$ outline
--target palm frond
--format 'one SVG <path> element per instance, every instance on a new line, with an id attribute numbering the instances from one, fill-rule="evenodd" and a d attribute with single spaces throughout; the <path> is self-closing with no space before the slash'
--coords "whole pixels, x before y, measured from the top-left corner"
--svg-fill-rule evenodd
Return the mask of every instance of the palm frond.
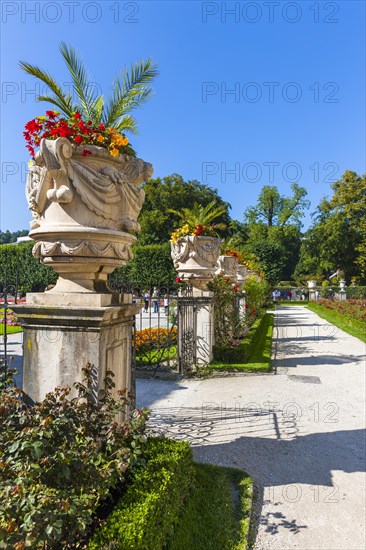
<path id="1" fill-rule="evenodd" d="M 158 74 L 157 67 L 150 58 L 145 61 L 144 60 L 131 66 L 130 72 L 127 70 L 123 73 L 122 78 L 117 77 L 114 82 L 114 91 L 109 103 L 104 117 L 104 121 L 107 127 L 118 125 L 121 118 L 128 114 L 134 109 L 139 106 L 151 96 L 152 90 L 149 84 Z"/>
<path id="2" fill-rule="evenodd" d="M 127 115 L 122 118 L 121 118 L 119 123 L 114 126 L 114 127 L 118 132 L 127 131 L 132 132 L 130 133 L 136 134 L 138 133 L 136 119 L 131 115 Z"/>
<path id="3" fill-rule="evenodd" d="M 50 74 L 44 71 L 37 66 L 24 61 L 20 61 L 20 67 L 27 73 L 37 78 L 46 84 L 54 94 L 51 102 L 49 96 L 38 96 L 37 101 L 48 101 L 58 106 L 66 116 L 70 117 L 76 109 L 72 103 L 72 97 L 64 93 L 62 89 L 53 78 Z"/>
<path id="4" fill-rule="evenodd" d="M 91 119 L 95 124 L 95 107 L 97 98 L 96 98 L 91 85 L 90 79 L 82 62 L 78 57 L 75 51 L 72 47 L 68 47 L 64 42 L 61 42 L 60 49 L 61 54 L 67 66 L 72 79 L 74 90 L 79 100 L 81 108 L 81 113 L 85 119 Z"/>

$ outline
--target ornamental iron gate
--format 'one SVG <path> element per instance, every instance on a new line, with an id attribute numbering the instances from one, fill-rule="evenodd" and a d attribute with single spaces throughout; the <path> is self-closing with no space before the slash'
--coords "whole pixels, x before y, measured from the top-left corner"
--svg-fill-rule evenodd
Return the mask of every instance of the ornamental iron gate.
<path id="1" fill-rule="evenodd" d="M 197 298 L 193 297 L 192 287 L 186 286 L 180 293 L 177 300 L 178 306 L 178 351 L 179 371 L 182 375 L 191 367 L 196 364 L 197 360 Z"/>

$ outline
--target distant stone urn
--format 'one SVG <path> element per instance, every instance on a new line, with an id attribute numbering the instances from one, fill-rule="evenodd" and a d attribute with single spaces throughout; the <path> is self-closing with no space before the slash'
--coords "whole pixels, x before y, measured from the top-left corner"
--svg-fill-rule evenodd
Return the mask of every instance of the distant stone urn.
<path id="1" fill-rule="evenodd" d="M 30 237 L 37 241 L 33 249 L 34 256 L 39 257 L 43 264 L 51 266 L 60 276 L 56 285 L 50 292 L 108 292 L 107 277 L 115 268 L 123 265 L 132 258 L 131 246 L 136 240 L 134 233 L 140 229 L 137 219 L 146 195 L 140 185 L 149 179 L 153 172 L 152 165 L 134 157 L 121 154 L 114 159 L 105 148 L 90 145 L 76 146 L 64 137 L 53 140 L 42 139 L 34 164 L 30 165 L 26 189 L 27 200 L 33 215 Z M 86 155 L 85 148 L 91 153 Z"/>
<path id="2" fill-rule="evenodd" d="M 171 242 L 171 253 L 174 266 L 182 280 L 201 290 L 207 290 L 207 283 L 213 279 L 218 265 L 218 259 L 221 240 L 222 239 L 208 236 L 186 236 L 178 239 L 175 243 Z"/>
<path id="3" fill-rule="evenodd" d="M 238 262 L 236 256 L 224 255 L 220 255 L 218 261 L 218 268 L 216 274 L 222 273 L 229 278 L 232 283 L 236 283 L 237 279 Z"/>

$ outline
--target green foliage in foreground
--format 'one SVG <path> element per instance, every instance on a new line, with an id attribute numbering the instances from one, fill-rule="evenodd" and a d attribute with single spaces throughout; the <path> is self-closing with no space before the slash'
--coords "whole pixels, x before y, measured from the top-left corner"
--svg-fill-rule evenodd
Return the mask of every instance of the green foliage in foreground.
<path id="1" fill-rule="evenodd" d="M 0 368 L 0 499 L 0 548 L 21 550 L 25 548 L 38 549 L 56 549 L 74 547 L 88 536 L 98 505 L 107 498 L 112 490 L 123 485 L 127 471 L 141 462 L 142 449 L 147 439 L 144 433 L 146 416 L 142 411 L 134 411 L 127 415 L 124 424 L 116 423 L 116 416 L 127 409 L 123 391 L 114 399 L 111 393 L 113 384 L 108 371 L 104 391 L 97 402 L 93 396 L 94 389 L 91 365 L 83 369 L 85 384 L 75 383 L 76 397 L 70 397 L 70 388 L 57 388 L 33 407 L 28 407 L 23 403 L 21 390 L 13 386 L 12 374 L 1 361 Z"/>
<path id="2" fill-rule="evenodd" d="M 151 438 L 148 443 L 144 455 L 146 459 L 146 468 L 133 470 L 130 485 L 117 506 L 101 527 L 95 533 L 88 546 L 88 550 L 99 550 L 103 548 L 115 548 L 121 550 L 160 550 L 164 548 L 171 550 L 182 550 L 198 548 L 202 550 L 245 550 L 251 509 L 252 481 L 243 471 L 193 463 L 191 450 L 187 442 L 178 442 L 161 438 Z M 234 499 L 233 494 L 238 496 Z"/>
<path id="3" fill-rule="evenodd" d="M 355 337 L 366 343 L 366 323 L 347 315 L 330 310 L 319 304 L 310 301 L 307 305 L 308 309 L 309 309 L 330 323 L 334 325 L 350 335 Z"/>
<path id="4" fill-rule="evenodd" d="M 270 313 L 267 313 L 257 318 L 242 341 L 235 347 L 214 347 L 214 360 L 208 367 L 209 371 L 221 370 L 224 371 L 230 370 L 241 371 L 270 371 L 271 367 L 271 349 L 274 315 Z"/>
<path id="5" fill-rule="evenodd" d="M 170 550 L 185 550 L 189 549 L 210 550 L 245 550 L 247 546 L 247 540 L 251 508 L 252 490 L 252 479 L 240 470 L 220 467 L 204 464 L 195 464 L 196 478 L 195 489 L 185 506 L 177 527 L 170 542 L 166 547 Z M 234 494 L 238 495 L 236 501 L 232 498 Z"/>

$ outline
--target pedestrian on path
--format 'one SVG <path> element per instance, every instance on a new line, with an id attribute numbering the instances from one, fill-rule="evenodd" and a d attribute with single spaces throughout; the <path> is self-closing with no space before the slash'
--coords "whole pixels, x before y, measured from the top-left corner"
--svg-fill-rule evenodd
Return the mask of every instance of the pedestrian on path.
<path id="1" fill-rule="evenodd" d="M 144 312 L 147 313 L 148 313 L 149 304 L 150 296 L 149 292 L 147 290 L 144 295 Z"/>
<path id="2" fill-rule="evenodd" d="M 157 287 L 154 287 L 152 296 L 153 308 L 154 313 L 158 313 L 159 311 L 159 293 Z"/>

